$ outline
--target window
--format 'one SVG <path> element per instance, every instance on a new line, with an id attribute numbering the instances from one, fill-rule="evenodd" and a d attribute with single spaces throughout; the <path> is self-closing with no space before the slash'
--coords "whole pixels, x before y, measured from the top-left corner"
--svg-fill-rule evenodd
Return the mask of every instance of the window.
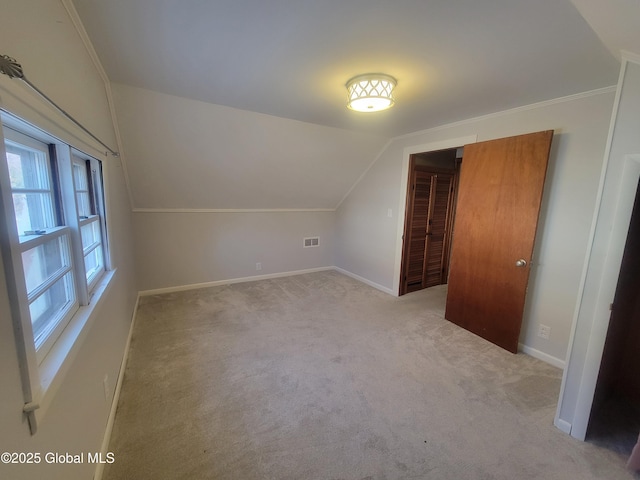
<path id="1" fill-rule="evenodd" d="M 43 415 L 73 358 L 72 352 L 77 350 L 111 281 L 116 271 L 108 269 L 109 258 L 103 183 L 103 166 L 101 161 L 75 149 L 43 131 L 1 110 L 0 151 L 5 150 L 0 158 L 0 238 L 5 270 L 23 375 L 25 400 L 24 410 L 32 433 L 36 432 L 39 419 Z"/>
<path id="2" fill-rule="evenodd" d="M 87 285 L 90 290 L 105 269 L 103 249 L 103 229 L 102 224 L 103 214 L 101 165 L 98 160 L 85 158 L 73 155 L 73 179 L 82 245 L 84 262 L 84 268 Z"/>
<path id="3" fill-rule="evenodd" d="M 65 327 L 78 306 L 72 265 L 71 232 L 61 217 L 55 192 L 55 181 L 52 174 L 52 162 L 47 145 L 5 127 L 5 151 L 13 201 L 13 208 L 19 239 L 19 247 L 29 312 L 38 363 L 42 361 L 61 332 Z"/>

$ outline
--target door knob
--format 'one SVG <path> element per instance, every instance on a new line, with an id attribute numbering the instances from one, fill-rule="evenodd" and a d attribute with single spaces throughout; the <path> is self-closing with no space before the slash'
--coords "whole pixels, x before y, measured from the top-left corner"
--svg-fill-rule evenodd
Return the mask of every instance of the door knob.
<path id="1" fill-rule="evenodd" d="M 518 267 L 525 267 L 527 264 L 526 260 L 522 259 L 520 259 L 516 261 L 515 265 Z"/>

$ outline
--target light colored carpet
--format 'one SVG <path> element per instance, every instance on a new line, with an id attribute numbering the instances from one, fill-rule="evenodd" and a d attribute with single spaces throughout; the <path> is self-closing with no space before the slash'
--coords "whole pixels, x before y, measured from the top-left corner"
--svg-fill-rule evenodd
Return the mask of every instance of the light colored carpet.
<path id="1" fill-rule="evenodd" d="M 614 452 L 572 439 L 552 426 L 562 372 L 525 354 L 512 355 L 442 319 L 446 287 L 438 287 L 395 298 L 333 271 L 141 298 L 110 448 L 115 454 L 115 463 L 106 467 L 103 479 L 240 479 L 342 480 L 445 479 L 632 479 L 624 467 L 625 459 Z"/>

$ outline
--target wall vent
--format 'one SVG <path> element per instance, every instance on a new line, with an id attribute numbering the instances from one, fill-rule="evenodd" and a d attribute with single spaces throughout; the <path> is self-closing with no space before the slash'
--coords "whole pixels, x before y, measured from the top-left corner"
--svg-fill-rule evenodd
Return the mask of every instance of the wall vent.
<path id="1" fill-rule="evenodd" d="M 303 239 L 303 248 L 318 247 L 319 245 L 319 237 L 307 237 Z"/>

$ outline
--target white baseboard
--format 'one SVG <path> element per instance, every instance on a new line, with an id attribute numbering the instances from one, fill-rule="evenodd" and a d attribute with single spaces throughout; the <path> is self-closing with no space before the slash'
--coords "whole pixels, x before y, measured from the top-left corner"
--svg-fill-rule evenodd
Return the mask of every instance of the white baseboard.
<path id="1" fill-rule="evenodd" d="M 391 295 L 397 296 L 392 289 L 380 285 L 365 278 L 336 266 L 330 266 L 328 267 L 322 267 L 300 270 L 236 278 L 207 282 L 183 285 L 154 289 L 144 290 L 139 292 L 139 296 L 146 296 L 177 292 L 226 285 L 269 279 L 298 275 L 323 271 L 333 270 L 355 279 L 372 287 Z"/>
<path id="2" fill-rule="evenodd" d="M 311 273 L 322 271 L 332 270 L 336 267 L 320 267 L 308 269 L 268 274 L 237 278 L 215 281 L 177 286 L 140 291 L 139 296 L 145 296 L 170 293 L 205 288 L 223 285 L 256 281 Z"/>
<path id="3" fill-rule="evenodd" d="M 372 287 L 381 291 L 389 294 L 395 296 L 397 296 L 391 288 L 385 287 L 367 279 L 358 275 L 338 267 L 333 266 L 333 270 L 355 279 Z"/>
<path id="4" fill-rule="evenodd" d="M 102 444 L 101 449 L 102 458 L 107 458 L 108 449 L 115 420 L 116 413 L 125 372 L 136 316 L 140 297 L 139 293 L 134 306 L 130 328 L 117 380 L 113 398 Z M 98 462 L 94 475 L 94 480 L 101 480 L 104 470 L 104 464 Z"/>
<path id="5" fill-rule="evenodd" d="M 519 350 L 526 354 L 527 354 L 544 362 L 561 369 L 564 370 L 565 366 L 565 361 L 552 356 L 533 348 L 523 344 L 519 344 Z"/>
<path id="6" fill-rule="evenodd" d="M 557 417 L 554 421 L 554 425 L 559 429 L 565 433 L 567 434 L 571 434 L 572 425 L 568 422 L 558 418 Z"/>

